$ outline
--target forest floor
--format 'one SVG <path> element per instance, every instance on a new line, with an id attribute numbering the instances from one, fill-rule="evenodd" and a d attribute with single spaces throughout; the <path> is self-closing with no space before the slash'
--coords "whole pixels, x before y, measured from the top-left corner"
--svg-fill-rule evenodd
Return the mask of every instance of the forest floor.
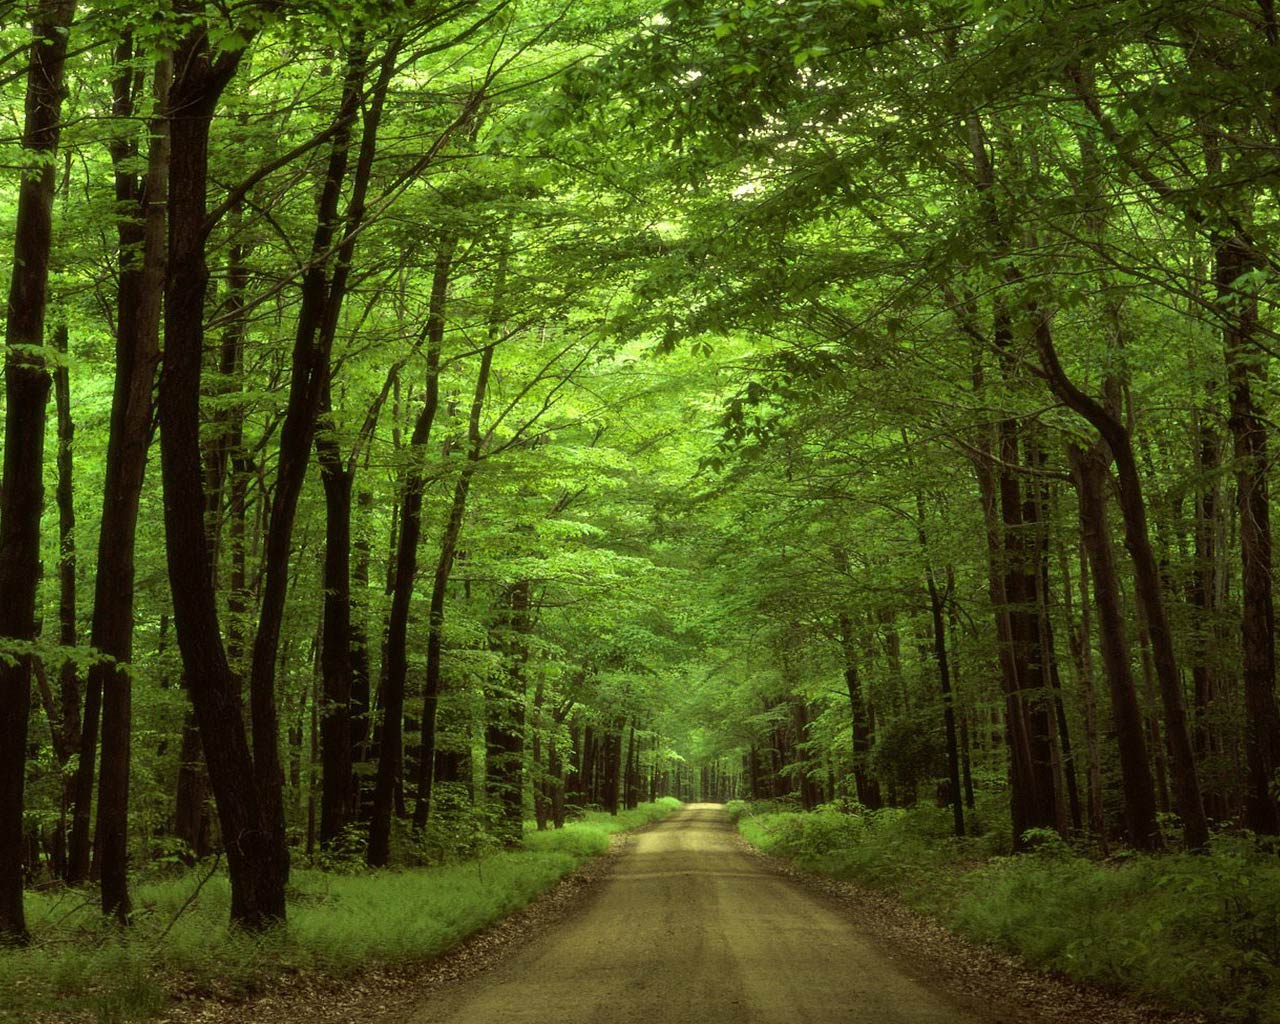
<path id="1" fill-rule="evenodd" d="M 746 846 L 718 805 L 691 805 L 661 822 L 618 840 L 611 857 L 598 859 L 533 905 L 464 944 L 424 970 L 376 973 L 344 985 L 341 991 L 294 986 L 246 1005 L 189 1007 L 165 1019 L 176 1024 L 303 1024 L 391 1023 L 422 1024 L 589 1024 L 660 1020 L 674 1024 L 774 1024 L 778 1022 L 916 1024 L 1188 1024 L 1203 1018 L 1168 1014 L 1066 983 L 964 941 L 892 900 L 806 874 Z"/>

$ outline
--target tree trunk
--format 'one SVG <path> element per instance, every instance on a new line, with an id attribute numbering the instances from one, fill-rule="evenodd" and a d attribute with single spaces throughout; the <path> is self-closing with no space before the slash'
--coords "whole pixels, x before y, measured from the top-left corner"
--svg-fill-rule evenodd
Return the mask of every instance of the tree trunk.
<path id="1" fill-rule="evenodd" d="M 206 498 L 201 462 L 200 425 L 200 386 L 204 344 L 204 302 L 209 277 L 205 259 L 209 127 L 218 98 L 234 74 L 244 49 L 225 52 L 213 60 L 204 30 L 199 26 L 178 45 L 174 60 L 175 74 L 167 109 L 184 115 L 170 118 L 169 262 L 165 290 L 165 368 L 158 391 L 167 552 L 176 632 L 224 838 L 230 876 L 232 921 L 247 928 L 264 928 L 284 920 L 289 855 L 279 823 L 278 754 L 264 766 L 255 766 L 244 727 L 237 683 L 223 645 L 204 521 Z M 255 746 L 276 744 L 276 736 L 261 735 L 266 722 L 255 721 Z"/>
<path id="2" fill-rule="evenodd" d="M 1109 448 L 1118 473 L 1118 495 L 1125 528 L 1126 545 L 1134 565 L 1138 601 L 1144 613 L 1164 709 L 1180 814 L 1183 820 L 1185 841 L 1189 849 L 1200 850 L 1206 846 L 1209 836 L 1187 720 L 1181 682 L 1163 598 L 1158 568 L 1150 542 L 1144 497 L 1128 429 L 1102 405 L 1078 389 L 1065 374 L 1054 347 L 1049 322 L 1042 312 L 1035 319 L 1035 334 L 1041 361 L 1055 396 L 1092 424 Z"/>
<path id="3" fill-rule="evenodd" d="M 965 829 L 963 795 L 954 703 L 946 635 L 946 627 L 944 611 L 944 596 L 940 591 L 932 568 L 926 564 L 926 581 L 933 624 L 934 652 L 942 697 L 954 831 L 956 836 L 965 836 Z M 924 535 L 922 529 L 921 541 L 924 545 Z"/>
<path id="4" fill-rule="evenodd" d="M 501 640 L 500 646 L 505 656 L 505 668 L 501 684 L 486 687 L 486 797 L 498 809 L 497 831 L 503 845 L 512 848 L 519 846 L 522 838 L 523 810 L 524 757 L 523 742 L 526 689 L 526 666 L 528 655 L 528 636 L 532 628 L 530 583 L 519 581 L 508 588 L 505 601 L 507 607 L 506 622 L 502 625 L 509 635 Z M 617 780 L 615 771 L 614 784 L 615 814 Z"/>
<path id="5" fill-rule="evenodd" d="M 1124 801 L 1126 830 L 1131 844 L 1139 850 L 1157 850 L 1162 844 L 1157 822 L 1155 792 L 1143 731 L 1142 714 L 1131 670 L 1131 661 L 1121 604 L 1119 583 L 1107 524 L 1106 505 L 1107 470 L 1105 457 L 1095 448 L 1086 452 L 1073 445 L 1069 453 L 1080 506 L 1081 537 L 1091 565 L 1098 614 L 1100 647 L 1110 690 L 1113 724 L 1120 761 Z"/>
<path id="6" fill-rule="evenodd" d="M 601 797 L 601 802 L 611 815 L 617 816 L 619 808 L 619 776 L 621 749 L 620 725 L 612 725 L 606 729 L 603 747 L 601 754 L 603 762 Z"/>
<path id="7" fill-rule="evenodd" d="M 445 311 L 455 239 L 444 237 L 437 251 L 428 318 L 427 377 L 424 401 L 410 440 L 413 459 L 401 495 L 398 538 L 385 640 L 381 701 L 382 721 L 379 737 L 379 755 L 371 818 L 367 862 L 372 867 L 387 866 L 390 852 L 390 826 L 397 784 L 401 782 L 403 755 L 403 718 L 407 663 L 407 632 L 410 603 L 417 569 L 417 550 L 421 527 L 421 511 L 426 479 L 421 463 L 439 403 L 439 367 L 445 320 Z"/>
<path id="8" fill-rule="evenodd" d="M 494 345 L 492 341 L 482 352 L 469 418 L 467 456 L 456 483 L 435 569 L 429 614 L 422 721 L 422 755 L 419 762 L 418 790 L 413 822 L 418 829 L 424 827 L 429 816 L 436 737 L 436 719 L 442 679 L 443 632 L 448 583 L 451 575 L 463 523 L 470 484 L 481 457 L 484 441 L 480 423 L 492 365 Z"/>
<path id="9" fill-rule="evenodd" d="M 1078 683 L 1083 695 L 1087 761 L 1087 812 L 1090 830 L 1097 840 L 1104 857 L 1110 853 L 1104 806 L 1098 715 L 1093 669 L 1091 617 L 1090 613 L 1088 556 L 1083 542 L 1078 546 L 1079 564 L 1079 597 L 1081 605 L 1080 622 L 1076 621 L 1073 608 L 1072 585 L 1065 543 L 1059 543 L 1059 555 L 1070 647 Z"/>
<path id="10" fill-rule="evenodd" d="M 185 717 L 182 731 L 176 788 L 174 834 L 186 846 L 181 858 L 190 866 L 211 852 L 210 822 L 207 812 L 207 777 L 202 756 L 200 735 L 193 713 L 189 711 Z"/>
<path id="11" fill-rule="evenodd" d="M 54 158 L 58 145 L 67 42 L 76 5 L 70 0 L 43 0 L 36 6 L 26 88 L 26 113 L 21 146 L 38 170 L 23 175 L 18 195 L 12 267 L 5 333 L 5 437 L 0 508 L 0 638 L 28 644 L 36 640 L 35 600 L 40 574 L 40 523 L 43 500 L 43 464 L 46 410 L 50 381 L 43 353 L 55 183 Z M 0 659 L 0 943 L 28 941 L 23 901 L 23 837 L 24 783 L 30 696 L 30 654 L 20 651 L 13 659 Z"/>
<path id="12" fill-rule="evenodd" d="M 1222 753 L 1222 741 L 1215 720 L 1216 705 L 1220 683 L 1212 657 L 1217 636 L 1214 619 L 1218 606 L 1218 533 L 1221 527 L 1221 486 L 1217 478 L 1222 463 L 1219 439 L 1209 420 L 1213 410 L 1209 407 L 1195 412 L 1196 454 L 1196 477 L 1203 481 L 1196 489 L 1196 513 L 1194 529 L 1194 569 L 1188 587 L 1188 601 L 1198 612 L 1193 622 L 1194 660 L 1192 671 L 1195 752 L 1202 767 L 1211 756 Z M 1205 795 L 1206 813 L 1219 820 L 1228 818 L 1228 801 L 1220 786 L 1208 784 Z"/>
<path id="13" fill-rule="evenodd" d="M 317 440 L 321 478 L 324 492 L 326 517 L 322 643 L 323 713 L 320 717 L 322 781 L 319 841 L 322 848 L 329 848 L 340 838 L 355 807 L 353 766 L 352 699 L 354 668 L 351 623 L 351 584 L 350 563 L 352 492 L 353 474 L 345 471 L 335 447 Z"/>
<path id="14" fill-rule="evenodd" d="M 103 701 L 96 861 L 100 866 L 103 912 L 125 922 L 131 910 L 127 885 L 128 851 L 127 839 L 131 719 L 131 680 L 128 668 L 132 659 L 134 553 L 139 504 L 151 436 L 152 390 L 158 354 L 158 336 L 164 280 L 165 237 L 168 155 L 165 121 L 159 118 L 152 126 L 146 181 L 140 181 L 126 163 L 136 155 L 136 146 L 127 143 L 114 151 L 117 199 L 129 205 L 119 225 L 120 265 L 116 369 L 99 544 L 91 643 L 100 656 L 90 670 Z M 116 113 L 122 118 L 132 117 L 135 106 L 131 71 L 116 82 Z M 154 88 L 158 103 L 165 103 L 171 71 L 163 61 L 156 68 Z M 122 64 L 132 56 L 133 45 L 127 40 L 120 49 Z"/>
<path id="15" fill-rule="evenodd" d="M 538 831 L 546 831 L 551 817 L 549 790 L 551 769 L 544 757 L 544 705 L 545 689 L 543 677 L 540 673 L 535 689 L 532 706 L 531 739 L 532 746 L 531 759 L 533 770 L 533 791 L 535 822 Z"/>
<path id="16" fill-rule="evenodd" d="M 76 596 L 77 561 L 76 556 L 73 459 L 74 429 L 70 400 L 69 373 L 67 364 L 68 328 L 62 322 L 54 330 L 54 346 L 62 357 L 52 373 L 57 415 L 57 500 L 59 526 L 59 642 L 65 649 L 77 645 Z M 75 660 L 68 655 L 60 659 L 58 696 L 47 701 L 55 757 L 63 771 L 61 803 L 52 854 L 54 875 L 65 878 L 67 873 L 67 816 L 69 809 L 74 818 L 75 776 L 65 774 L 70 757 L 79 750 L 81 738 L 80 682 Z"/>
<path id="17" fill-rule="evenodd" d="M 1256 344 L 1257 320 L 1256 298 L 1237 292 L 1239 278 L 1257 266 L 1244 241 L 1231 238 L 1215 248 L 1215 279 L 1222 322 L 1230 407 L 1228 425 L 1233 437 L 1239 509 L 1243 615 L 1241 629 L 1245 707 L 1245 744 L 1248 782 L 1245 799 L 1245 827 L 1264 835 L 1280 834 L 1280 808 L 1275 793 L 1276 774 L 1280 767 L 1280 713 L 1275 696 L 1275 619 L 1272 586 L 1272 545 L 1268 480 L 1268 427 L 1253 398 L 1253 381 L 1263 379 L 1267 356 Z"/>

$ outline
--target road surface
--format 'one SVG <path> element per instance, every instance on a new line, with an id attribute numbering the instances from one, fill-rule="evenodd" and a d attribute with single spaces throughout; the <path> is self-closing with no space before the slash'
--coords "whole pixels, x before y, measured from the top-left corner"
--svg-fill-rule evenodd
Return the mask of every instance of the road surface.
<path id="1" fill-rule="evenodd" d="M 994 1018 L 977 1016 L 934 988 L 877 944 L 848 914 L 777 873 L 742 848 L 721 806 L 694 803 L 638 836 L 581 912 L 549 929 L 493 969 L 438 990 L 406 1018 L 412 1024 L 791 1024 L 989 1024 Z"/>

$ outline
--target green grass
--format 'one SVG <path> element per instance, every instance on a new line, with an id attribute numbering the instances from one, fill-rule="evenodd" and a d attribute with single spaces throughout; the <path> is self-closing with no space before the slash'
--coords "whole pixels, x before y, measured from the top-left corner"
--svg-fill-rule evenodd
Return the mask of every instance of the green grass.
<path id="1" fill-rule="evenodd" d="M 1008 835 L 958 840 L 948 834 L 949 813 L 932 808 L 850 815 L 830 808 L 807 814 L 741 807 L 739 826 L 744 838 L 762 850 L 793 859 L 805 868 L 890 893 L 968 937 L 1019 954 L 1031 964 L 1085 981 L 1241 1024 L 1280 1024 L 1280 860 L 1243 839 L 1219 836 L 1210 855 L 1127 856 L 1103 862 L 1080 855 L 1061 842 L 1047 842 L 1038 853 L 1003 856 Z"/>
<path id="2" fill-rule="evenodd" d="M 28 913 L 35 944 L 25 950 L 0 950 L 0 1021 L 25 1021 L 39 1014 L 60 1013 L 113 1024 L 152 1018 L 179 995 L 247 996 L 297 972 L 352 973 L 369 966 L 427 961 L 472 933 L 529 903 L 585 860 L 608 850 L 610 834 L 661 818 L 680 805 L 668 798 L 616 816 L 593 813 L 559 831 L 527 832 L 524 850 L 493 853 L 475 860 L 400 871 L 347 874 L 295 869 L 291 875 L 288 929 L 256 938 L 228 930 L 229 887 L 224 874 L 211 878 L 185 913 L 177 915 L 203 875 L 137 882 L 133 891 L 137 910 L 134 927 L 123 933 L 103 923 L 95 906 L 80 892 L 28 894 Z"/>

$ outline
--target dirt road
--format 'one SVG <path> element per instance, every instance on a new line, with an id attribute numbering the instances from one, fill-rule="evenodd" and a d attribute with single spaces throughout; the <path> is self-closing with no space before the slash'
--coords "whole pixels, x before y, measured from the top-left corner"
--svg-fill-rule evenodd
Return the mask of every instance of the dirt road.
<path id="1" fill-rule="evenodd" d="M 830 1024 L 991 1024 L 1000 1017 L 966 1010 L 879 947 L 846 914 L 798 884 L 774 873 L 743 848 L 719 805 L 689 805 L 639 837 L 582 912 L 529 943 L 496 968 L 437 991 L 406 1018 L 412 1024 L 618 1024 Z"/>

